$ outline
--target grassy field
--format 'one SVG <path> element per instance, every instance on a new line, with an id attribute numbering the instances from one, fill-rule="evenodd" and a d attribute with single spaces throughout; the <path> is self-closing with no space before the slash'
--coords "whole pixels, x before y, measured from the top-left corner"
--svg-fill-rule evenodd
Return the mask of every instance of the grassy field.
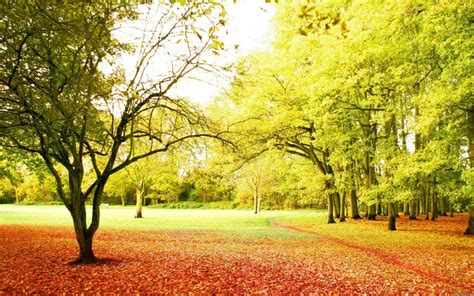
<path id="1" fill-rule="evenodd" d="M 329 293 L 347 294 L 356 293 L 445 293 L 449 294 L 474 292 L 474 239 L 461 236 L 467 221 L 467 215 L 459 214 L 453 218 L 441 217 L 435 222 L 422 219 L 411 221 L 402 216 L 398 221 L 398 232 L 386 231 L 386 221 L 351 221 L 327 225 L 324 211 L 264 211 L 256 215 L 247 210 L 188 210 L 144 208 L 144 219 L 133 219 L 134 208 L 109 206 L 102 209 L 101 225 L 95 239 L 94 249 L 97 256 L 106 259 L 100 264 L 88 266 L 73 266 L 66 264 L 75 257 L 77 250 L 71 219 L 66 209 L 60 206 L 28 206 L 0 205 L 0 294 L 27 293 L 154 293 L 206 293 L 268 294 Z"/>
<path id="2" fill-rule="evenodd" d="M 190 209 L 172 209 L 144 208 L 144 219 L 134 219 L 135 210 L 133 206 L 124 207 L 120 206 L 106 206 L 101 208 L 101 230 L 113 229 L 118 230 L 151 230 L 194 230 L 217 231 L 235 233 L 239 235 L 262 236 L 269 235 L 273 237 L 288 236 L 287 232 L 270 227 L 270 221 L 284 217 L 292 216 L 302 218 L 311 218 L 315 215 L 323 216 L 323 211 L 264 211 L 256 215 L 250 210 Z M 72 218 L 64 206 L 31 206 L 0 205 L 0 224 L 47 226 L 62 226 L 73 227 Z M 88 218 L 91 218 L 91 208 L 88 208 Z"/>

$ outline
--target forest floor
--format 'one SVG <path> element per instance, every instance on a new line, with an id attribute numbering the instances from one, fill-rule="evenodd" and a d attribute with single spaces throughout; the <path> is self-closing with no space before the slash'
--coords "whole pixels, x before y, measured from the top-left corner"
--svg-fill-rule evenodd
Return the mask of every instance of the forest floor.
<path id="1" fill-rule="evenodd" d="M 61 207 L 43 207 L 0 206 L 0 295 L 23 294 L 110 294 L 190 293 L 195 294 L 302 294 L 320 293 L 352 294 L 359 293 L 382 294 L 447 294 L 474 293 L 474 238 L 462 236 L 467 220 L 467 214 L 456 214 L 453 218 L 441 217 L 435 222 L 420 219 L 413 221 L 402 216 L 397 221 L 398 230 L 394 232 L 386 231 L 386 221 L 350 221 L 329 225 L 325 224 L 324 212 L 303 211 L 265 212 L 255 215 L 245 211 L 211 210 L 155 210 L 144 208 L 145 219 L 133 219 L 133 208 L 112 208 L 103 210 L 103 222 L 95 240 L 94 249 L 101 262 L 91 265 L 70 265 L 78 252 L 70 219 Z"/>

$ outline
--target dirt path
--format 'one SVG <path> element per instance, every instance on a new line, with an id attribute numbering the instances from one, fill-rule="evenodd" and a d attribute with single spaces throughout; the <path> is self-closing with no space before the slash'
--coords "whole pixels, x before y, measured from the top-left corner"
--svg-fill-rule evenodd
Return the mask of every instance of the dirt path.
<path id="1" fill-rule="evenodd" d="M 370 247 L 354 243 L 315 231 L 302 229 L 295 227 L 285 225 L 272 221 L 271 222 L 271 227 L 272 227 L 287 231 L 291 231 L 299 233 L 312 235 L 324 240 L 365 253 L 371 256 L 375 256 L 384 262 L 412 272 L 416 274 L 437 282 L 440 282 L 456 286 L 462 288 L 472 289 L 472 286 L 468 284 L 460 282 L 454 279 L 441 276 L 434 272 L 426 271 L 421 268 L 401 261 L 393 255 L 385 251 L 378 248 Z"/>

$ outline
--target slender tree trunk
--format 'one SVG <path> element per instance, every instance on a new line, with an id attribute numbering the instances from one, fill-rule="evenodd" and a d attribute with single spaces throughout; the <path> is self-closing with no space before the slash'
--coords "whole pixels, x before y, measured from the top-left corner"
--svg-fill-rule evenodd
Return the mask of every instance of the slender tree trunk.
<path id="1" fill-rule="evenodd" d="M 15 198 L 16 202 L 16 204 L 19 204 L 20 200 L 19 202 L 19 197 L 18 190 L 14 189 Z"/>
<path id="2" fill-rule="evenodd" d="M 417 200 L 415 199 L 411 199 L 413 200 L 409 201 L 409 219 L 412 220 L 416 220 L 417 218 L 417 208 L 416 210 L 417 204 Z"/>
<path id="3" fill-rule="evenodd" d="M 431 194 L 431 198 L 432 212 L 431 221 L 435 221 L 437 218 L 438 217 L 437 212 L 438 211 L 437 206 L 437 191 L 433 189 Z"/>
<path id="4" fill-rule="evenodd" d="M 468 115 L 468 133 L 469 147 L 468 154 L 469 152 L 469 157 L 470 167 L 473 168 L 474 166 L 474 105 L 470 105 L 472 106 L 469 106 L 469 111 L 467 111 Z"/>
<path id="5" fill-rule="evenodd" d="M 439 204 L 440 208 L 439 210 L 440 216 L 447 216 L 446 201 L 446 199 L 444 195 L 443 196 L 442 195 L 440 199 L 439 197 Z"/>
<path id="6" fill-rule="evenodd" d="M 126 206 L 125 195 L 121 194 L 123 195 L 120 195 L 121 201 L 122 206 Z"/>
<path id="7" fill-rule="evenodd" d="M 351 218 L 354 219 L 361 219 L 359 212 L 357 200 L 357 194 L 354 188 L 353 190 L 352 188 L 351 193 L 350 205 L 351 209 Z"/>
<path id="8" fill-rule="evenodd" d="M 395 229 L 396 231 L 396 218 L 394 214 L 394 207 L 392 202 L 388 203 L 388 230 L 394 231 Z"/>
<path id="9" fill-rule="evenodd" d="M 135 218 L 143 218 L 142 212 L 143 202 L 143 196 L 144 190 L 142 190 L 141 186 L 138 188 L 136 188 L 136 211 Z"/>
<path id="10" fill-rule="evenodd" d="M 467 229 L 466 230 L 464 233 L 466 235 L 474 235 L 474 205 L 471 205 Z"/>
<path id="11" fill-rule="evenodd" d="M 258 195 L 257 191 L 254 191 L 254 214 L 258 214 Z"/>
<path id="12" fill-rule="evenodd" d="M 410 202 L 404 202 L 403 205 L 403 213 L 405 216 L 409 216 L 410 214 Z"/>
<path id="13" fill-rule="evenodd" d="M 420 213 L 421 211 L 420 206 L 420 202 L 415 199 L 415 216 L 417 217 Z"/>
<path id="14" fill-rule="evenodd" d="M 377 210 L 377 215 L 379 215 L 379 216 L 383 214 L 382 207 L 382 203 L 380 201 L 380 197 L 379 200 L 376 204 Z"/>
<path id="15" fill-rule="evenodd" d="M 345 207 L 346 191 L 344 191 L 342 195 L 340 195 L 341 198 L 340 203 L 341 207 L 340 208 L 340 212 L 339 221 L 341 222 L 345 222 Z"/>
<path id="16" fill-rule="evenodd" d="M 420 214 L 423 213 L 425 213 L 425 207 L 426 209 L 425 200 L 425 191 L 423 186 L 421 186 L 420 191 Z"/>
<path id="17" fill-rule="evenodd" d="M 261 199 L 260 195 L 257 199 L 257 212 L 260 212 L 261 208 Z"/>
<path id="18" fill-rule="evenodd" d="M 425 220 L 429 220 L 429 216 L 430 202 L 430 197 L 429 199 L 430 193 L 430 189 L 427 185 L 424 193 L 424 197 L 425 203 L 424 202 L 425 210 Z"/>

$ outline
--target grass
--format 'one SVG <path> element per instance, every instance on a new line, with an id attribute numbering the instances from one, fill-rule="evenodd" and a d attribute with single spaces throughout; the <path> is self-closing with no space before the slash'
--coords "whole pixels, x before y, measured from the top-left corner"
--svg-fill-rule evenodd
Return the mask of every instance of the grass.
<path id="1" fill-rule="evenodd" d="M 315 215 L 323 216 L 322 212 L 304 210 L 298 211 L 263 211 L 256 215 L 250 210 L 191 209 L 166 209 L 145 207 L 143 211 L 144 219 L 133 219 L 135 211 L 133 206 L 106 206 L 101 208 L 101 222 L 100 229 L 131 230 L 194 230 L 217 231 L 248 236 L 269 236 L 274 237 L 301 236 L 305 235 L 285 232 L 270 227 L 270 220 L 288 216 L 311 217 Z M 0 205 L 0 224 L 48 226 L 67 226 L 72 227 L 72 219 L 65 206 L 37 205 Z M 91 216 L 91 208 L 87 207 L 89 220 Z"/>

